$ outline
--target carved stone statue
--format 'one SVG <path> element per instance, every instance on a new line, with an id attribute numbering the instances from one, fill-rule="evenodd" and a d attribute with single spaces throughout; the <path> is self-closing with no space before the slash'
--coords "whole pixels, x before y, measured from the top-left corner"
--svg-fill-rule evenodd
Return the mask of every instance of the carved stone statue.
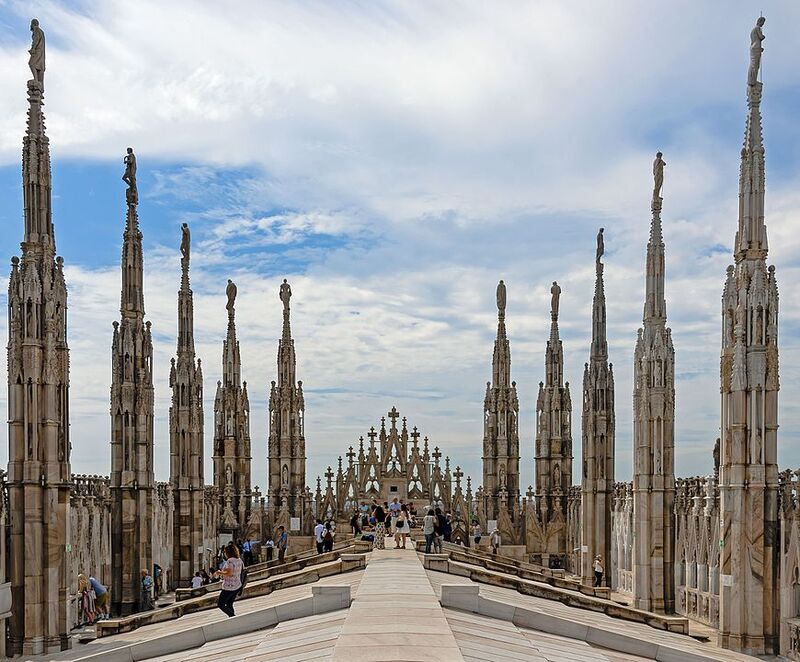
<path id="1" fill-rule="evenodd" d="M 719 471 L 720 463 L 720 446 L 721 442 L 719 436 L 715 442 L 713 452 L 713 456 L 715 475 L 718 475 Z"/>
<path id="2" fill-rule="evenodd" d="M 763 50 L 762 43 L 765 38 L 762 29 L 765 23 L 765 17 L 761 16 L 757 21 L 755 27 L 751 30 L 750 63 L 748 74 L 748 85 L 756 85 L 758 74 L 760 68 L 761 56 Z"/>
<path id="3" fill-rule="evenodd" d="M 226 308 L 229 314 L 232 314 L 234 311 L 234 306 L 237 293 L 237 288 L 234 282 L 230 279 L 228 279 L 228 283 L 226 289 L 227 301 Z"/>
<path id="4" fill-rule="evenodd" d="M 40 90 L 44 90 L 45 54 L 45 36 L 40 27 L 37 19 L 32 19 L 30 26 L 32 37 L 32 42 L 30 50 L 29 66 L 33 76 L 33 80 L 37 82 Z"/>
<path id="5" fill-rule="evenodd" d="M 496 296 L 497 306 L 500 313 L 503 314 L 505 313 L 506 305 L 506 287 L 503 280 L 500 280 L 498 284 L 496 292 Z"/>
<path id="6" fill-rule="evenodd" d="M 603 234 L 605 229 L 601 227 L 597 235 L 597 243 L 596 258 L 596 262 L 599 263 L 601 259 L 604 254 L 604 239 Z"/>
<path id="7" fill-rule="evenodd" d="M 551 316 L 554 320 L 558 318 L 561 289 L 557 282 L 553 280 L 553 284 L 551 288 Z"/>
<path id="8" fill-rule="evenodd" d="M 653 164 L 654 188 L 653 196 L 654 200 L 659 198 L 663 184 L 664 174 L 664 167 L 666 164 L 662 157 L 662 152 L 658 151 Z"/>
<path id="9" fill-rule="evenodd" d="M 280 291 L 279 296 L 284 306 L 284 310 L 287 311 L 289 310 L 289 305 L 290 299 L 292 295 L 290 286 L 286 278 L 280 286 Z"/>
<path id="10" fill-rule="evenodd" d="M 187 223 L 182 223 L 182 234 L 181 245 L 180 249 L 184 260 L 188 261 L 190 256 L 190 231 Z"/>
<path id="11" fill-rule="evenodd" d="M 128 147 L 126 156 L 124 157 L 125 171 L 121 179 L 128 185 L 128 199 L 129 203 L 137 204 L 138 200 L 138 193 L 136 179 L 137 164 L 136 157 L 131 147 Z"/>

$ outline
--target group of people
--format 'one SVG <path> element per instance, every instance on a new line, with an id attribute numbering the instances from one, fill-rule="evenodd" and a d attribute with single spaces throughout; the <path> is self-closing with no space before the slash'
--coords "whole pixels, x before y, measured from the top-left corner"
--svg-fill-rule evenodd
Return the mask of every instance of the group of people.
<path id="1" fill-rule="evenodd" d="M 323 524 L 323 519 L 317 518 L 313 533 L 317 552 L 319 554 L 333 551 L 336 532 L 335 522 L 331 519 L 326 520 Z M 351 519 L 351 527 L 353 523 Z"/>
<path id="2" fill-rule="evenodd" d="M 87 576 L 81 572 L 78 576 L 78 591 L 77 598 L 82 617 L 82 624 L 89 625 L 95 624 L 98 620 L 104 620 L 110 618 L 110 609 L 109 600 L 110 598 L 109 589 L 91 575 Z"/>

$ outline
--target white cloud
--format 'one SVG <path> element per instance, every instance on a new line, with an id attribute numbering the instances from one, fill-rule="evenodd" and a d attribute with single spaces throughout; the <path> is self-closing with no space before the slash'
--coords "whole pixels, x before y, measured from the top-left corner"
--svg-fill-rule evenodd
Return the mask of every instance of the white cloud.
<path id="1" fill-rule="evenodd" d="M 233 273 L 239 287 L 238 326 L 252 403 L 256 480 L 263 485 L 266 385 L 273 377 L 279 320 L 278 279 L 261 275 L 286 270 L 295 291 L 293 325 L 308 405 L 309 481 L 394 404 L 478 480 L 483 384 L 489 375 L 494 327 L 494 285 L 501 276 L 509 285 L 509 331 L 522 408 L 523 454 L 532 457 L 534 400 L 548 331 L 549 282 L 557 277 L 564 289 L 561 328 L 575 403 L 588 350 L 595 231 L 604 224 L 608 235 L 607 284 L 611 353 L 617 376 L 619 479 L 630 473 L 631 357 L 641 309 L 652 152 L 663 147 L 668 161 L 664 221 L 668 255 L 668 305 L 678 362 L 678 473 L 707 470 L 718 423 L 718 299 L 729 254 L 708 251 L 715 245 L 730 246 L 735 228 L 738 151 L 744 116 L 744 75 L 753 9 L 744 2 L 728 3 L 724 22 L 715 6 L 688 2 L 656 7 L 627 2 L 608 7 L 577 2 L 543 5 L 303 3 L 144 2 L 87 2 L 79 14 L 55 3 L 35 7 L 48 36 L 47 109 L 56 176 L 64 158 L 114 160 L 129 143 L 135 145 L 143 169 L 173 162 L 189 165 L 177 174 L 162 174 L 150 195 L 199 208 L 194 266 L 197 348 L 206 368 L 206 415 L 209 422 L 224 329 L 224 278 Z M 109 323 L 117 316 L 117 254 L 90 265 L 70 263 L 74 469 L 107 472 Z M 797 277 L 798 174 L 784 164 L 779 183 L 768 191 L 768 225 L 782 293 L 782 353 L 781 440 L 797 438 L 798 304 L 790 294 Z M 146 303 L 157 337 L 157 473 L 167 475 L 167 370 L 174 347 L 177 264 L 173 248 L 157 247 L 146 255 Z M 778 95 L 799 85 L 793 48 L 800 8 L 784 1 L 767 18 L 764 115 L 770 141 L 770 118 L 789 113 Z M 24 114 L 26 34 L 0 48 L 0 123 L 0 163 L 17 162 Z M 736 129 L 705 121 L 708 114 L 736 107 Z M 231 183 L 217 180 L 219 168 L 246 168 L 250 173 Z M 342 240 L 323 252 L 307 239 L 321 235 Z M 308 267 L 280 267 L 299 255 Z M 781 462 L 800 462 L 796 453 L 782 451 Z M 579 416 L 573 434 L 579 457 Z M 522 482 L 533 482 L 530 460 Z M 21 17 L 32 9 L 16 4 Z"/>

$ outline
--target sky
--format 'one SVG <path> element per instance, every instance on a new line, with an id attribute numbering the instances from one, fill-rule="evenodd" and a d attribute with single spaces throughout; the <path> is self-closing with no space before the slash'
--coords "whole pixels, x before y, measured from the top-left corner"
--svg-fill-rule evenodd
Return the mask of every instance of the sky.
<path id="1" fill-rule="evenodd" d="M 158 480 L 169 479 L 169 358 L 175 354 L 181 222 L 191 224 L 196 349 L 205 369 L 205 481 L 212 482 L 213 397 L 222 368 L 227 277 L 238 283 L 237 326 L 250 398 L 253 484 L 265 488 L 268 383 L 275 378 L 282 305 L 277 290 L 284 277 L 292 284 L 292 328 L 305 396 L 309 486 L 394 406 L 478 486 L 481 474 L 483 400 L 497 324 L 495 285 L 502 278 L 508 287 L 507 327 L 520 402 L 521 485 L 534 483 L 535 403 L 549 330 L 550 283 L 562 286 L 560 328 L 573 402 L 579 407 L 583 365 L 589 354 L 596 232 L 605 227 L 605 280 L 610 358 L 616 374 L 616 479 L 631 480 L 632 356 L 641 319 L 654 152 L 665 153 L 663 220 L 667 257 L 667 311 L 676 350 L 676 475 L 708 474 L 719 426 L 720 297 L 736 228 L 738 167 L 744 125 L 749 33 L 760 10 L 767 17 L 762 68 L 767 177 L 766 222 L 781 295 L 780 328 L 779 465 L 800 466 L 800 238 L 800 75 L 795 44 L 800 5 L 794 1 L 635 2 L 331 2 L 96 0 L 0 3 L 0 256 L 16 256 L 23 233 L 20 152 L 25 125 L 29 19 L 36 15 L 47 36 L 46 113 L 53 172 L 53 211 L 58 251 L 65 259 L 70 311 L 72 471 L 108 475 L 111 322 L 119 317 L 119 264 L 125 209 L 122 158 L 128 145 L 138 154 L 139 213 L 145 252 L 145 304 L 155 343 L 155 472 Z M 573 452 L 581 457 L 580 411 L 573 412 Z M 0 463 L 7 461 L 7 428 L 0 426 Z M 8 265 L 0 277 L 0 299 L 6 299 Z"/>

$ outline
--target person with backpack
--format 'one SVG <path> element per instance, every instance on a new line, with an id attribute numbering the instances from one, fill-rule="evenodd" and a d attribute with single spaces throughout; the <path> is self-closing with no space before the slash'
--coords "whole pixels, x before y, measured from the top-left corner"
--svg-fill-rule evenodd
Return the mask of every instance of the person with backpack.
<path id="1" fill-rule="evenodd" d="M 214 577 L 222 577 L 223 582 L 217 605 L 219 609 L 229 617 L 233 617 L 235 614 L 233 604 L 236 598 L 240 593 L 243 587 L 242 580 L 242 575 L 244 568 L 242 560 L 241 561 L 238 546 L 231 542 L 225 548 L 225 552 L 226 560 L 223 564 L 222 568 L 214 573 Z"/>

